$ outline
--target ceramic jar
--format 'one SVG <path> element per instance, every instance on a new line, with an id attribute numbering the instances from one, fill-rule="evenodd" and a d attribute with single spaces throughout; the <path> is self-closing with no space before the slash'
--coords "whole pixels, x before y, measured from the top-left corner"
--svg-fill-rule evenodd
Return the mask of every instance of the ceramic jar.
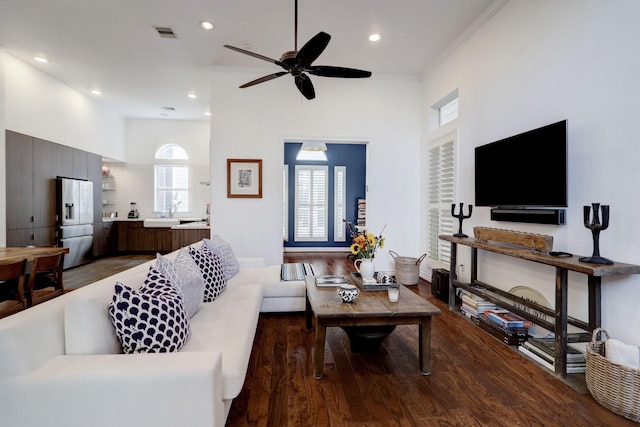
<path id="1" fill-rule="evenodd" d="M 343 284 L 338 287 L 338 294 L 343 301 L 349 303 L 353 302 L 357 298 L 359 294 L 359 289 L 355 285 Z"/>

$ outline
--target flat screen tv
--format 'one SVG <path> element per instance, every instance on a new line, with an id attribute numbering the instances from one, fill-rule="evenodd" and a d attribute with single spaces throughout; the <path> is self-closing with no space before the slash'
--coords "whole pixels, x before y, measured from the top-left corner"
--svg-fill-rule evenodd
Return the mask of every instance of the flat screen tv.
<path id="1" fill-rule="evenodd" d="M 558 208 L 567 207 L 567 122 L 565 120 L 487 144 L 475 148 L 475 206 L 487 206 L 505 208 L 520 208 L 535 207 Z"/>

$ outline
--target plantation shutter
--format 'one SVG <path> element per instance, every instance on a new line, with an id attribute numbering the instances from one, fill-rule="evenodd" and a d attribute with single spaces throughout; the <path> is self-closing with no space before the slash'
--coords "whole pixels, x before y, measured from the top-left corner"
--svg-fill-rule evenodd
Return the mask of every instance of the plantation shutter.
<path id="1" fill-rule="evenodd" d="M 295 165 L 296 182 L 295 221 L 294 239 L 297 241 L 328 241 L 328 229 L 327 225 L 328 219 L 327 201 L 328 185 L 328 166 L 323 166 Z"/>
<path id="2" fill-rule="evenodd" d="M 334 236 L 333 240 L 336 242 L 342 242 L 346 241 L 346 166 L 335 166 L 334 169 Z"/>
<path id="3" fill-rule="evenodd" d="M 456 137 L 454 133 L 429 143 L 428 168 L 429 183 L 428 188 L 428 199 L 429 203 L 428 214 L 428 252 L 430 260 L 444 264 L 448 267 L 450 259 L 450 243 L 442 241 L 437 237 L 441 234 L 454 234 L 454 219 L 451 215 L 451 205 L 454 201 L 455 193 L 455 159 Z"/>
<path id="4" fill-rule="evenodd" d="M 285 164 L 282 171 L 282 190 L 283 196 L 282 205 L 283 225 L 282 223 L 283 240 L 286 241 L 288 240 L 288 235 L 289 231 L 288 226 L 288 203 L 289 197 L 288 184 L 289 166 Z"/>

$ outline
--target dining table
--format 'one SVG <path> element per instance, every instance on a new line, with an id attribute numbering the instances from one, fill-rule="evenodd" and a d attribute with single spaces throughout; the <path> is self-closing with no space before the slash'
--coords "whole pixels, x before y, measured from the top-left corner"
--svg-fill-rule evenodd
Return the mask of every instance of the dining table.
<path id="1" fill-rule="evenodd" d="M 28 246 L 26 247 L 0 247 L 0 263 L 25 259 L 29 262 L 33 261 L 37 257 L 58 254 L 61 250 L 69 254 L 69 248 L 63 247 L 52 247 Z"/>

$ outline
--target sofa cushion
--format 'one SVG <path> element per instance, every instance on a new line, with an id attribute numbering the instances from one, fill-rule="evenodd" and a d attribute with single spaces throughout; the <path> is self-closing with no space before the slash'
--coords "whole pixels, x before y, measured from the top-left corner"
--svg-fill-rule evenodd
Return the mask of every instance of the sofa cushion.
<path id="1" fill-rule="evenodd" d="M 220 259 L 215 255 L 203 244 L 199 249 L 189 247 L 188 252 L 199 268 L 205 284 L 204 295 L 204 302 L 210 302 L 215 300 L 224 290 L 227 284 L 227 280 L 224 274 Z"/>
<path id="2" fill-rule="evenodd" d="M 239 271 L 239 263 L 232 250 L 230 245 L 219 236 L 215 235 L 210 239 L 203 239 L 204 246 L 205 246 L 214 254 L 220 258 L 227 281 Z"/>
<path id="3" fill-rule="evenodd" d="M 179 291 L 163 276 L 159 273 L 155 267 L 151 267 L 144 285 L 139 290 L 135 290 L 119 282 L 116 283 L 113 301 L 109 306 L 109 312 L 124 352 L 128 354 L 135 353 L 158 353 L 179 351 L 190 337 L 190 323 L 184 309 L 182 298 Z"/>
<path id="4" fill-rule="evenodd" d="M 181 351 L 183 353 L 187 352 L 218 351 L 222 352 L 223 399 L 233 399 L 239 394 L 243 386 L 249 363 L 259 316 L 259 311 L 262 298 L 262 288 L 258 286 L 230 286 L 213 302 L 204 304 L 201 310 L 191 319 L 192 335 Z"/>
<path id="5" fill-rule="evenodd" d="M 263 286 L 264 298 L 295 297 L 300 297 L 304 298 L 306 295 L 305 281 L 282 281 L 280 276 L 281 270 L 281 265 L 273 265 L 265 268 L 253 268 L 241 269 L 233 278 L 228 281 L 228 286 L 245 285 L 250 285 L 254 286 L 259 285 Z"/>
<path id="6" fill-rule="evenodd" d="M 143 284 L 150 266 L 154 265 L 155 261 L 149 261 L 68 293 L 69 301 L 64 308 L 64 327 L 65 353 L 77 355 L 90 354 L 113 354 L 122 353 L 122 349 L 110 316 L 108 307 L 113 298 L 114 284 L 118 281 L 138 288 Z"/>
<path id="7" fill-rule="evenodd" d="M 187 315 L 190 319 L 200 308 L 204 297 L 205 284 L 199 268 L 185 249 L 181 249 L 178 254 L 174 262 L 158 253 L 156 265 L 158 272 L 162 275 L 179 290 L 183 298 L 184 307 Z"/>

